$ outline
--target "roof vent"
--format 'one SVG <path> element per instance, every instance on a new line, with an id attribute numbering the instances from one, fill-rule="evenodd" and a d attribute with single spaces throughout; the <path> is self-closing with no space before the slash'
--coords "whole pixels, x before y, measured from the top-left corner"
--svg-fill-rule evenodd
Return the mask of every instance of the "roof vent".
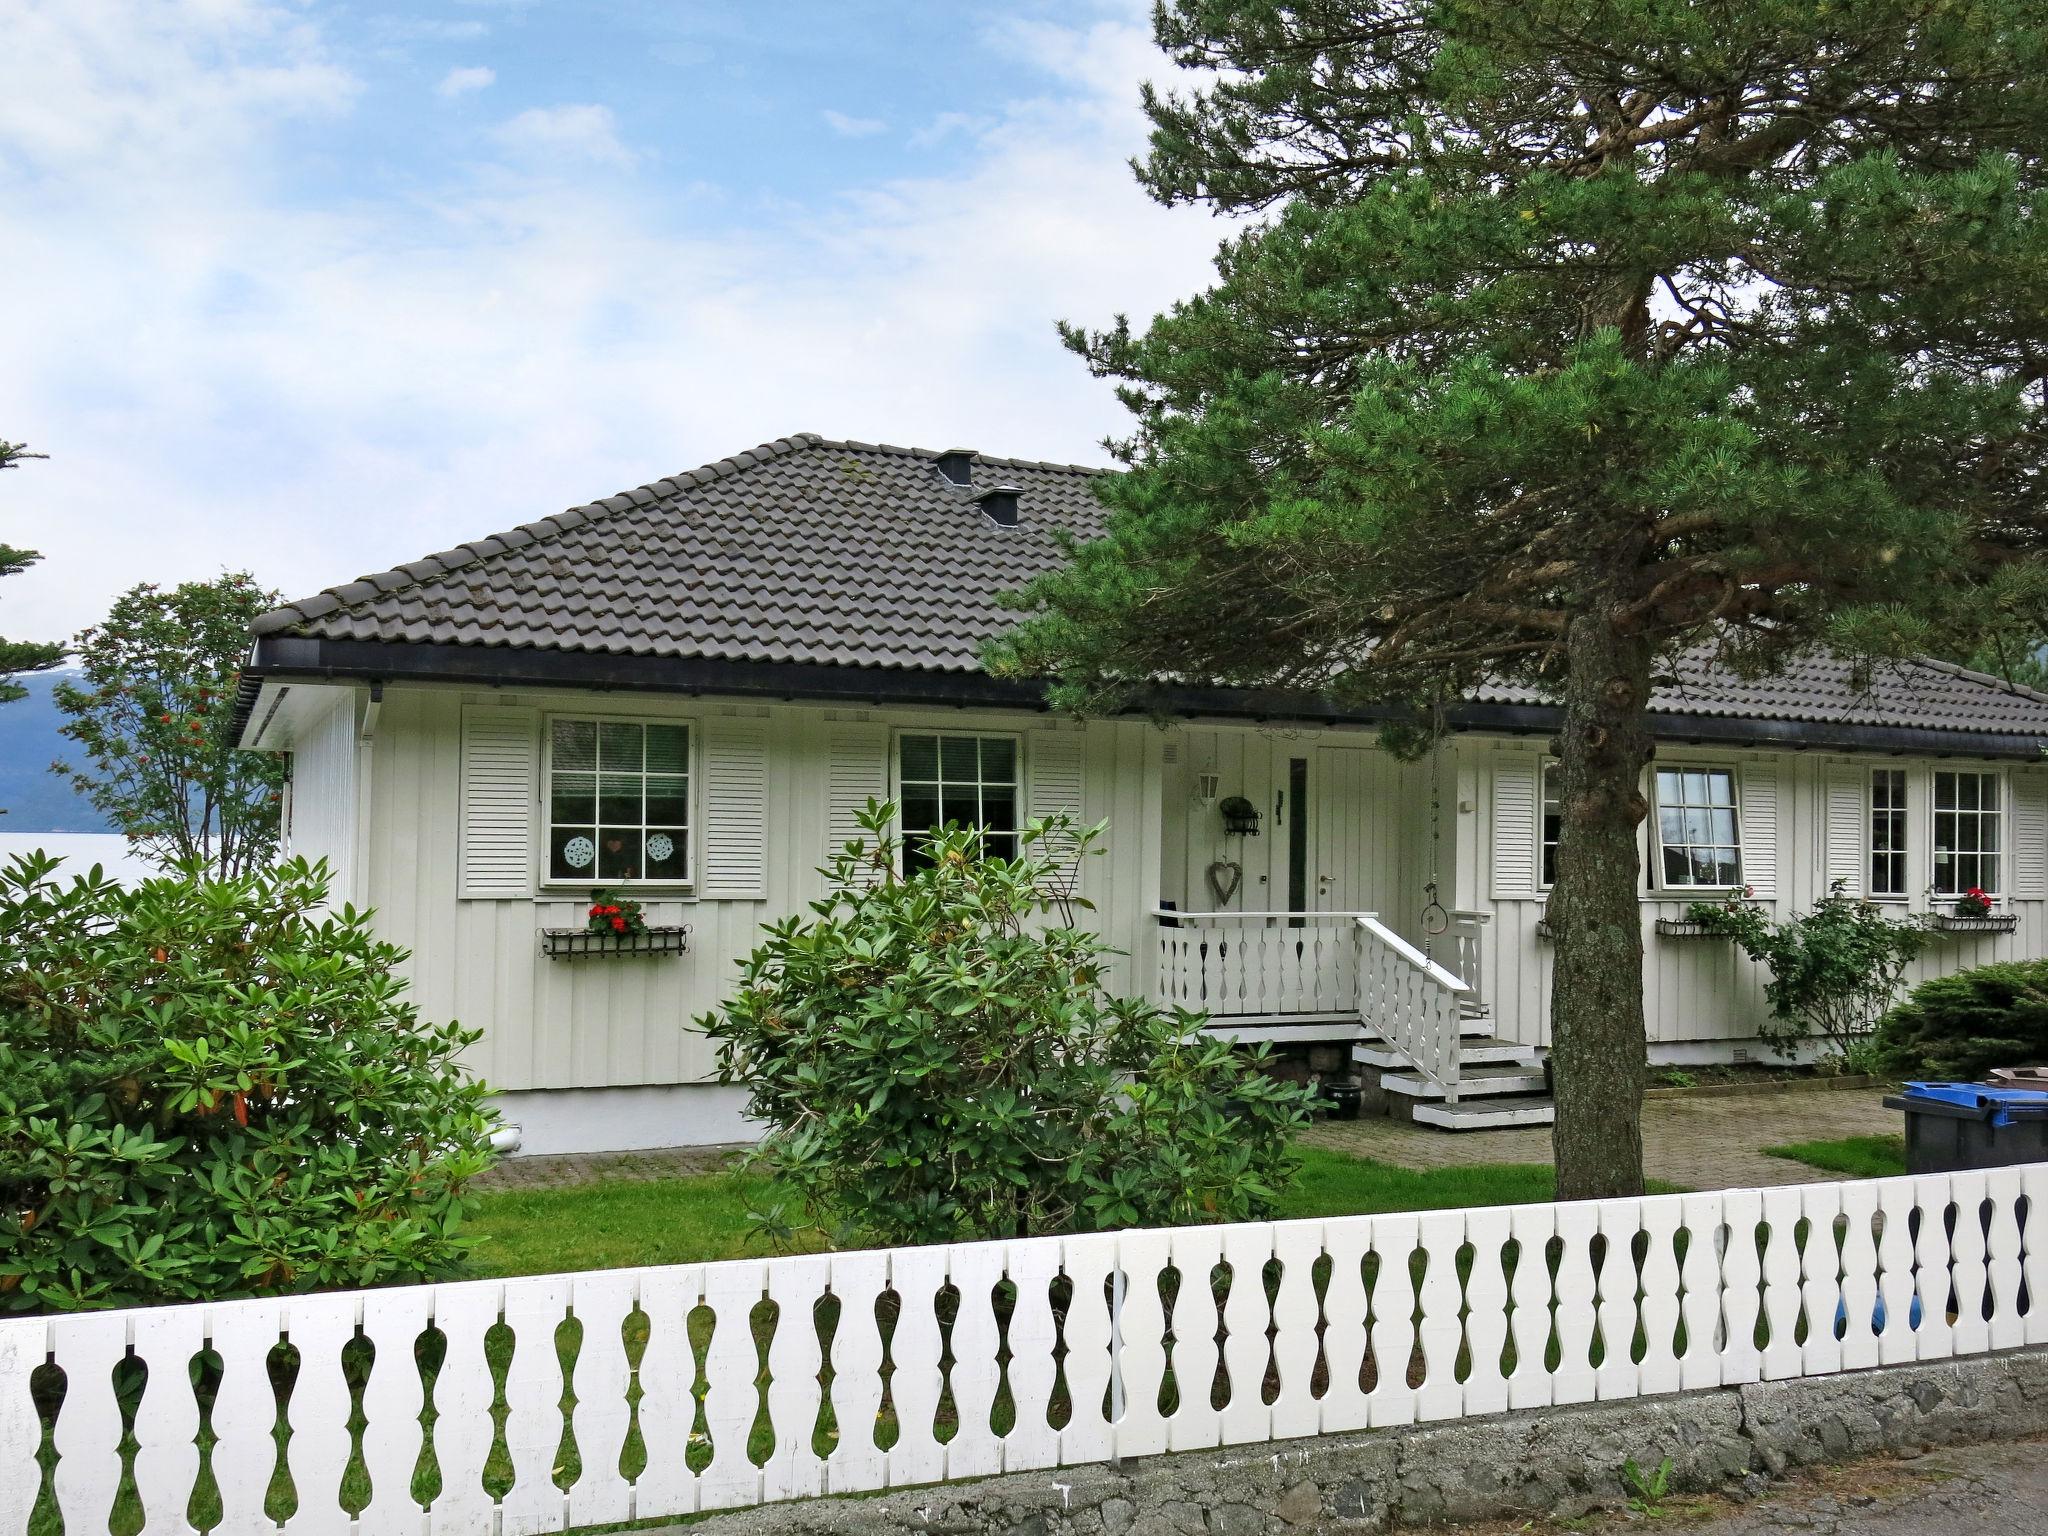
<path id="1" fill-rule="evenodd" d="M 998 526 L 1014 527 L 1019 525 L 1019 503 L 1020 489 L 1014 486 L 999 486 L 980 493 L 975 499 L 989 519 Z"/>
<path id="2" fill-rule="evenodd" d="M 955 447 L 939 453 L 936 458 L 937 467 L 944 478 L 955 486 L 966 487 L 972 484 L 972 464 L 977 455 L 975 449 Z"/>

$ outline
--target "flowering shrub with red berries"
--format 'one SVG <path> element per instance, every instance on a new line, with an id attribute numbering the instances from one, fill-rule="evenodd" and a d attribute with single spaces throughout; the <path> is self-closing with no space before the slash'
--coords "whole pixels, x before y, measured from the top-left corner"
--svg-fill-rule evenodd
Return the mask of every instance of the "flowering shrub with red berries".
<path id="1" fill-rule="evenodd" d="M 1993 899 L 1979 887 L 1972 886 L 1955 899 L 1955 914 L 1966 917 L 1980 917 L 1990 915 L 1993 909 Z"/>
<path id="2" fill-rule="evenodd" d="M 586 925 L 590 932 L 620 936 L 644 935 L 648 930 L 641 903 L 621 896 L 614 891 L 592 891 L 592 904 L 588 909 Z"/>

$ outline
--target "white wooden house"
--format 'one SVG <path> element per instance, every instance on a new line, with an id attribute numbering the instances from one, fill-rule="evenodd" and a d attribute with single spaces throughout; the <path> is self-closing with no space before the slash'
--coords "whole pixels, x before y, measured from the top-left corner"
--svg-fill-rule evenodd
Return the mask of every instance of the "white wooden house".
<path id="1" fill-rule="evenodd" d="M 1496 689 L 1453 711 L 1454 735 L 1424 762 L 1400 762 L 1377 745 L 1378 716 L 1308 698 L 1192 690 L 1173 696 L 1173 721 L 1057 719 L 1030 688 L 982 672 L 977 647 L 1010 621 L 995 596 L 1060 558 L 1052 533 L 1100 525 L 1089 469 L 798 436 L 323 593 L 260 619 L 242 696 L 244 745 L 292 754 L 288 847 L 334 866 L 337 898 L 375 909 L 381 931 L 409 948 L 417 1001 L 485 1031 L 475 1059 L 532 1153 L 741 1140 L 740 1090 L 716 1084 L 712 1049 L 691 1020 L 717 1002 L 764 921 L 801 908 L 868 796 L 900 800 L 908 832 L 939 818 L 976 820 L 1000 837 L 1029 815 L 1063 810 L 1110 823 L 1106 850 L 1082 875 L 1099 927 L 1123 953 L 1111 985 L 1206 1011 L 1229 1034 L 1349 1050 L 1437 1124 L 1541 1121 L 1550 964 L 1542 919 L 1555 839 L 1544 764 L 1555 712 L 1539 697 Z M 1666 932 L 1693 901 L 1740 884 L 1781 914 L 1842 888 L 1914 912 L 1944 915 L 1973 884 L 1996 897 L 1995 919 L 1944 934 L 1922 966 L 1930 972 L 2048 951 L 2048 697 L 1938 663 L 1913 663 L 1860 682 L 1825 658 L 1760 684 L 1692 668 L 1660 689 L 1642 901 L 1652 1058 L 1683 1063 L 1756 1054 L 1762 977 L 1729 943 Z M 578 928 L 595 887 L 630 890 L 658 926 L 689 930 L 660 953 L 567 958 L 545 931 Z"/>

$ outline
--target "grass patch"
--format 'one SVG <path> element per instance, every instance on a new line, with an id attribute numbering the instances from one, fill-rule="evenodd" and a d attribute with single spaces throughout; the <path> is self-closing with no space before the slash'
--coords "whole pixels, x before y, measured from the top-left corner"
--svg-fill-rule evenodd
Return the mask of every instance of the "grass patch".
<path id="1" fill-rule="evenodd" d="M 1905 1174 L 1905 1137 L 1901 1134 L 1886 1134 L 1787 1144 L 1764 1149 L 1767 1156 L 1798 1162 L 1817 1169 L 1854 1178 L 1876 1178 Z"/>
<path id="2" fill-rule="evenodd" d="M 504 1191 L 483 1195 L 470 1230 L 480 1238 L 469 1272 L 491 1278 L 573 1270 L 668 1265 L 767 1256 L 771 1250 L 752 1238 L 746 1213 L 777 1201 L 774 1182 L 758 1176 L 730 1172 L 641 1181 L 610 1181 L 560 1188 Z M 1547 1202 L 1554 1198 L 1554 1172 L 1547 1164 L 1478 1165 L 1419 1171 L 1357 1158 L 1321 1147 L 1304 1147 L 1302 1170 L 1274 1213 L 1278 1220 Z M 1652 1183 L 1653 1192 L 1670 1192 L 1674 1187 Z"/>

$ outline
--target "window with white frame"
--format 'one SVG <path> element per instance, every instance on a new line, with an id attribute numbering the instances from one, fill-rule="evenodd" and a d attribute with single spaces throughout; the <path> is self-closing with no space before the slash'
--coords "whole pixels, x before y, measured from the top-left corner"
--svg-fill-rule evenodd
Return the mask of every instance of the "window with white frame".
<path id="1" fill-rule="evenodd" d="M 1666 888 L 1737 888 L 1742 882 L 1735 774 L 1731 768 L 1673 768 L 1657 770 L 1657 826 L 1661 847 L 1660 878 Z"/>
<path id="2" fill-rule="evenodd" d="M 991 856 L 1010 858 L 1016 856 L 1021 802 L 1018 741 L 1014 736 L 959 733 L 905 732 L 898 737 L 898 784 L 905 873 L 924 865 L 929 834 L 949 824 L 982 830 L 984 851 Z"/>
<path id="3" fill-rule="evenodd" d="M 685 724 L 555 716 L 549 723 L 547 777 L 547 876 L 553 882 L 687 884 L 691 872 L 689 730 Z"/>
<path id="4" fill-rule="evenodd" d="M 1546 762 L 1541 769 L 1541 789 L 1539 851 L 1539 885 L 1546 889 L 1555 885 L 1557 853 L 1561 830 L 1561 804 L 1559 796 L 1559 764 Z"/>
<path id="5" fill-rule="evenodd" d="M 1907 834 L 1906 770 L 1894 768 L 1881 768 L 1872 770 L 1870 800 L 1870 858 L 1868 895 L 1875 899 L 1904 899 L 1907 895 Z"/>
<path id="6" fill-rule="evenodd" d="M 1941 771 L 1933 773 L 1933 889 L 1938 896 L 1958 896 L 1974 888 L 1996 897 L 2002 891 L 2002 778 L 1995 772 Z"/>

